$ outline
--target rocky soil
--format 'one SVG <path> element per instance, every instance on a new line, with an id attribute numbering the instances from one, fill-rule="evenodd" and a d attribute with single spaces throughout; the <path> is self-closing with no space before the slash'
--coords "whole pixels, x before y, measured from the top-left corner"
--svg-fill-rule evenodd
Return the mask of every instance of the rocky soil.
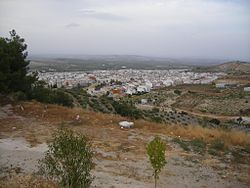
<path id="1" fill-rule="evenodd" d="M 66 126 L 78 132 L 88 135 L 92 140 L 95 152 L 95 160 L 96 166 L 93 172 L 95 178 L 92 187 L 110 187 L 124 188 L 130 187 L 137 188 L 154 187 L 152 175 L 152 170 L 145 152 L 145 146 L 155 135 L 159 135 L 166 141 L 167 147 L 166 157 L 168 163 L 161 173 L 159 178 L 158 187 L 168 187 L 179 188 L 188 187 L 192 188 L 197 187 L 219 187 L 217 188 L 230 187 L 245 188 L 250 186 L 250 177 L 249 164 L 235 164 L 230 162 L 230 155 L 227 160 L 222 160 L 218 157 L 207 154 L 199 154 L 192 151 L 184 151 L 177 143 L 173 142 L 173 136 L 158 131 L 154 128 L 145 128 L 136 124 L 134 129 L 123 130 L 119 128 L 118 122 L 124 118 L 84 112 L 80 115 L 81 119 L 80 122 L 75 122 L 74 117 L 81 112 L 77 109 L 66 109 L 59 114 L 57 107 L 53 106 L 16 104 L 6 104 L 1 106 L 0 113 L 0 187 L 58 187 L 52 182 L 48 182 L 36 174 L 37 170 L 38 160 L 42 158 L 52 137 L 52 133 L 60 126 Z"/>

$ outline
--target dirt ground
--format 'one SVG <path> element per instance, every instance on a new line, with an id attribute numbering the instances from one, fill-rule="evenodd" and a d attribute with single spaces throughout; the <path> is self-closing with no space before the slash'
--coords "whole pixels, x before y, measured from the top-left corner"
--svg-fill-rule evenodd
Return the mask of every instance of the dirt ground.
<path id="1" fill-rule="evenodd" d="M 54 105 L 45 105 L 34 102 L 29 103 L 11 104 L 5 104 L 0 107 L 0 187 L 58 187 L 52 182 L 48 182 L 39 177 L 35 173 L 37 170 L 38 160 L 42 158 L 47 148 L 47 144 L 51 141 L 53 132 L 59 127 L 64 126 L 86 135 L 91 138 L 95 152 L 95 160 L 96 166 L 92 174 L 96 177 L 91 187 L 101 187 L 124 188 L 131 187 L 135 188 L 154 187 L 154 182 L 152 176 L 152 169 L 146 155 L 145 148 L 146 144 L 157 135 L 166 141 L 167 145 L 167 153 L 166 151 L 167 164 L 161 173 L 158 183 L 158 187 L 171 187 L 176 188 L 191 187 L 216 187 L 221 188 L 225 187 L 240 188 L 250 187 L 250 177 L 249 164 L 234 165 L 220 160 L 213 156 L 207 154 L 202 155 L 191 152 L 186 152 L 177 144 L 171 141 L 175 135 L 171 132 L 160 125 L 151 124 L 140 120 L 135 122 L 135 128 L 131 129 L 120 129 L 117 122 L 127 119 L 122 117 L 113 115 L 108 115 L 86 111 L 81 109 L 74 109 L 66 108 Z M 80 114 L 80 120 L 76 122 L 75 117 Z"/>

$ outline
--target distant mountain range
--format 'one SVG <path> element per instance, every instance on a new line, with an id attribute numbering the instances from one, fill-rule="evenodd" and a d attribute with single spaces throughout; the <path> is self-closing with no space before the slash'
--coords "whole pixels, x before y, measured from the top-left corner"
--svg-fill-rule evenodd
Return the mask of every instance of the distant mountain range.
<path id="1" fill-rule="evenodd" d="M 100 70 L 116 70 L 125 68 L 130 69 L 149 69 L 147 70 L 156 69 L 174 69 L 178 68 L 178 69 L 182 68 L 183 69 L 190 68 L 190 65 L 183 62 L 172 59 L 162 58 L 146 57 L 142 56 L 124 55 L 109 55 L 101 56 L 103 55 L 95 56 L 87 55 L 89 56 L 65 57 L 56 58 L 46 57 L 30 57 L 31 62 L 30 65 L 31 70 L 43 70 L 47 71 L 53 69 L 57 71 L 77 71 L 81 70 L 85 71 Z"/>
<path id="2" fill-rule="evenodd" d="M 195 71 L 230 72 L 250 72 L 250 63 L 247 62 L 235 61 L 224 63 L 225 61 L 220 60 L 202 59 L 181 58 L 177 59 L 173 58 L 168 58 L 152 57 L 132 55 L 77 55 L 71 56 L 69 55 L 59 56 L 53 55 L 55 56 L 32 56 L 29 58 L 31 62 L 30 66 L 31 70 L 58 71 L 77 71 L 84 70 L 82 71 L 103 70 L 115 70 L 124 68 L 139 69 L 192 69 Z"/>
<path id="3" fill-rule="evenodd" d="M 145 56 L 135 55 L 67 55 L 63 54 L 65 55 L 33 55 L 29 56 L 29 59 L 34 60 L 42 60 L 63 59 L 80 60 L 84 61 L 89 60 L 93 61 L 93 60 L 97 61 L 116 62 L 159 62 L 169 64 L 175 63 L 174 64 L 196 65 L 216 65 L 225 62 L 226 60 L 213 59 L 199 58 L 176 58 L 156 57 Z"/>

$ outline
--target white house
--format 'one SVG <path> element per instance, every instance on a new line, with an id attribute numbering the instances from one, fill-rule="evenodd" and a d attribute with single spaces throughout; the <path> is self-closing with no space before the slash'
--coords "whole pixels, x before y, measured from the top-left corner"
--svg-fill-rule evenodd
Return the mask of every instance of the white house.
<path id="1" fill-rule="evenodd" d="M 146 104 L 148 103 L 148 100 L 146 99 L 141 99 L 141 104 L 145 105 Z"/>
<path id="2" fill-rule="evenodd" d="M 217 83 L 216 86 L 216 88 L 225 88 L 225 85 L 227 84 L 223 83 Z"/>
<path id="3" fill-rule="evenodd" d="M 250 92 L 248 91 L 250 91 L 250 87 L 244 87 L 244 91 Z"/>
<path id="4" fill-rule="evenodd" d="M 140 85 L 142 86 L 138 86 L 137 88 L 137 92 L 149 92 L 151 90 L 146 86 Z"/>
<path id="5" fill-rule="evenodd" d="M 169 86 L 173 85 L 174 81 L 173 83 L 173 80 L 169 79 L 167 79 L 163 81 L 163 83 L 165 86 Z"/>

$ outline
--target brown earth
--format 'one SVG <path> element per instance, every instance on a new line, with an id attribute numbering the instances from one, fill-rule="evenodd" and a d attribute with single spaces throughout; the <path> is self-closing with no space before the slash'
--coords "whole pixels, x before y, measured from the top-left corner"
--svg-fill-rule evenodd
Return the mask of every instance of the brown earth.
<path id="1" fill-rule="evenodd" d="M 1 106 L 0 117 L 0 151 L 1 155 L 0 162 L 1 172 L 0 187 L 57 187 L 53 182 L 48 182 L 35 175 L 30 175 L 37 170 L 36 164 L 38 159 L 42 158 L 43 154 L 46 149 L 46 143 L 51 141 L 53 132 L 62 126 L 67 127 L 79 133 L 87 135 L 92 140 L 96 155 L 95 159 L 96 167 L 93 173 L 96 177 L 93 186 L 100 187 L 153 187 L 152 170 L 146 155 L 145 146 L 155 135 L 161 136 L 167 142 L 167 149 L 166 156 L 168 163 L 161 173 L 159 183 L 159 187 L 250 187 L 250 169 L 249 164 L 236 164 L 222 160 L 208 154 L 202 155 L 192 152 L 186 152 L 171 140 L 176 137 L 187 139 L 201 138 L 209 144 L 212 141 L 219 138 L 224 140 L 229 147 L 240 147 L 250 145 L 250 137 L 247 133 L 239 132 L 227 132 L 220 130 L 189 126 L 185 128 L 178 126 L 170 126 L 162 124 L 157 124 L 140 120 L 135 121 L 135 128 L 131 129 L 121 129 L 118 125 L 119 121 L 128 119 L 120 116 L 92 112 L 77 108 L 72 109 L 54 105 L 46 105 L 35 102 L 26 102 L 17 104 L 9 104 Z M 80 121 L 75 120 L 77 115 L 80 115 Z"/>

